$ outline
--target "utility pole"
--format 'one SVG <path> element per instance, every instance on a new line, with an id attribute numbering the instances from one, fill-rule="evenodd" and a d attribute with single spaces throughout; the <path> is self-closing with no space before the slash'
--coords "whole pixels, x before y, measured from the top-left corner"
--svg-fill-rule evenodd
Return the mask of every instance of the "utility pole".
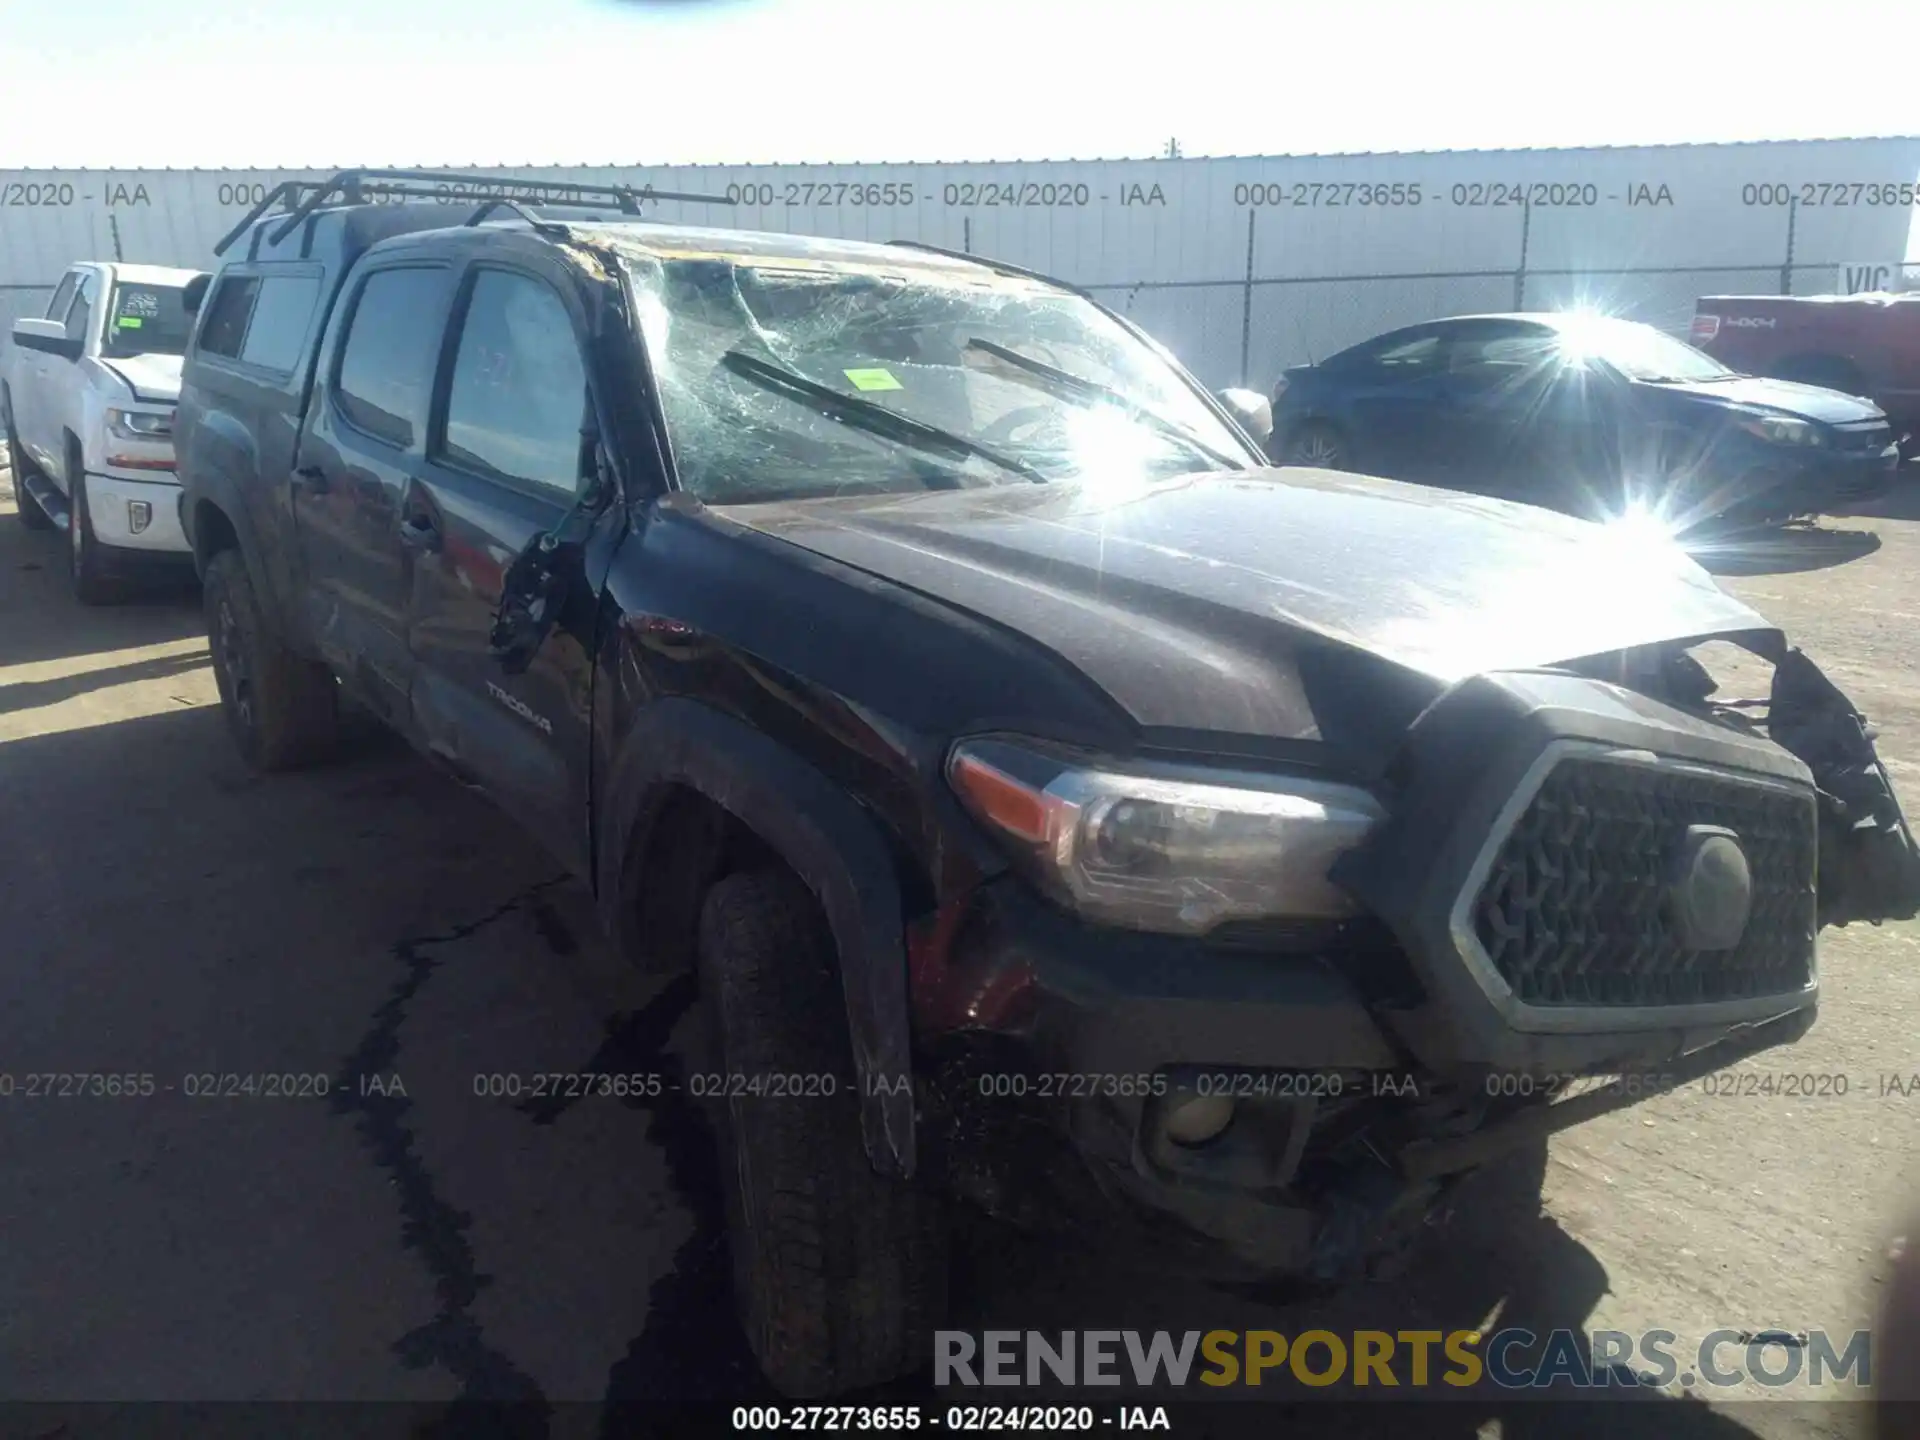
<path id="1" fill-rule="evenodd" d="M 1181 158 L 1181 151 L 1178 138 L 1169 138 L 1162 158 L 1175 159 Z"/>

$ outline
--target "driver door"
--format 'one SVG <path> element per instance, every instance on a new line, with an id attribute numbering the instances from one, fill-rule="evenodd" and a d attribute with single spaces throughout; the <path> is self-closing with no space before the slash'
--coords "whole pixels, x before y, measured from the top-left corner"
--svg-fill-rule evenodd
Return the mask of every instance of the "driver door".
<path id="1" fill-rule="evenodd" d="M 577 514 L 577 504 L 589 491 L 599 463 L 583 343 L 584 315 L 565 271 L 528 258 L 522 268 L 476 263 L 462 277 L 443 358 L 425 463 L 399 499 L 400 534 L 414 553 L 408 637 L 415 664 L 412 704 L 417 731 L 431 752 L 468 783 L 485 791 L 576 871 L 588 866 L 591 706 L 599 595 L 625 520 L 618 499 L 602 499 L 597 514 Z M 560 600 L 557 619 L 524 666 L 509 668 L 489 647 L 509 566 L 564 521 L 587 537 L 554 550 Z"/>
<path id="2" fill-rule="evenodd" d="M 56 356 L 24 346 L 15 345 L 11 397 L 14 424 L 22 447 L 43 472 L 52 475 L 57 469 L 51 440 L 58 437 L 58 428 L 50 415 L 53 367 L 65 367 L 70 363 Z M 60 282 L 42 318 L 65 322 L 75 296 L 81 271 L 70 269 Z"/>

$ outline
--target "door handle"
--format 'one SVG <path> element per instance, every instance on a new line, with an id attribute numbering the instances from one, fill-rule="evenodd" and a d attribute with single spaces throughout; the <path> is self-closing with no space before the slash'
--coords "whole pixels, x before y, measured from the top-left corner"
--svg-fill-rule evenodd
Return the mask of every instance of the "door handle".
<path id="1" fill-rule="evenodd" d="M 402 543 L 413 549 L 426 552 L 438 552 L 441 542 L 441 534 L 438 526 L 431 517 L 417 511 L 401 516 L 397 528 Z"/>
<path id="2" fill-rule="evenodd" d="M 315 493 L 325 493 L 329 487 L 325 470 L 317 465 L 303 465 L 295 468 L 292 473 L 295 478 L 303 482 Z"/>

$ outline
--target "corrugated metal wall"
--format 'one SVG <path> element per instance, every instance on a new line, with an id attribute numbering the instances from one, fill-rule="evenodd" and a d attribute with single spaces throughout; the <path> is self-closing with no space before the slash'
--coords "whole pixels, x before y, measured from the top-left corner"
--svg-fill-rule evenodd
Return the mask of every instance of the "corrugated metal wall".
<path id="1" fill-rule="evenodd" d="M 511 171 L 528 182 L 596 179 L 735 196 L 732 207 L 660 203 L 659 219 L 883 240 L 914 239 L 993 255 L 1094 287 L 1161 337 L 1210 383 L 1267 382 L 1282 367 L 1390 327 L 1442 314 L 1588 300 L 1672 327 L 1684 326 L 1697 293 L 1828 289 L 1841 262 L 1904 259 L 1915 216 L 1918 138 L 1616 149 L 874 166 L 542 168 Z M 81 257 L 206 266 L 215 239 L 276 182 L 320 171 L 0 171 L 0 314 L 35 313 L 62 268 Z"/>

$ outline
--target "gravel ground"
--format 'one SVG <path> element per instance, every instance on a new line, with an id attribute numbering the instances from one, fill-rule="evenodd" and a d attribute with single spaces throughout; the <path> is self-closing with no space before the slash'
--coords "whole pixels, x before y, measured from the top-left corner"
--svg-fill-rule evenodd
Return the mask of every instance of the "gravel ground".
<path id="1" fill-rule="evenodd" d="M 594 933 L 585 894 L 505 821 L 392 742 L 370 735 L 335 769 L 262 781 L 245 773 L 221 729 L 195 596 L 163 589 L 118 608 L 83 610 L 68 598 L 60 536 L 25 532 L 0 506 L 0 1070 L 150 1075 L 152 1096 L 0 1103 L 0 1398 L 44 1401 L 523 1398 L 559 1402 L 757 1394 L 729 1313 L 712 1161 L 701 1119 L 676 1096 L 534 1108 L 475 1095 L 476 1075 L 659 1067 L 689 1007 L 685 984 L 646 984 L 624 970 Z M 1920 926 L 1828 932 L 1822 1020 L 1803 1042 L 1746 1066 L 1755 1073 L 1847 1076 L 1845 1096 L 1671 1094 L 1556 1137 L 1546 1161 L 1541 1209 L 1522 1165 L 1480 1178 L 1411 1274 L 1324 1302 L 1169 1286 L 1122 1256 L 1088 1257 L 969 1228 L 955 1324 L 969 1328 L 1443 1328 L 1498 1323 L 1677 1332 L 1680 1352 L 1713 1329 L 1849 1332 L 1872 1324 L 1901 1210 L 1920 1193 L 1913 1164 L 1920 1119 Z M 1787 629 L 1881 725 L 1883 751 L 1909 796 L 1920 795 L 1920 475 L 1883 511 L 1777 539 L 1763 552 L 1714 559 L 1727 585 Z M 1664 1436 L 1856 1434 L 1859 1410 L 1757 1386 L 1705 1393 L 1678 1383 L 1633 1409 Z M 1477 1395 L 1422 1411 L 1420 1434 L 1570 1434 L 1561 1411 Z M 207 1072 L 327 1078 L 328 1097 L 206 1099 L 186 1093 Z"/>

